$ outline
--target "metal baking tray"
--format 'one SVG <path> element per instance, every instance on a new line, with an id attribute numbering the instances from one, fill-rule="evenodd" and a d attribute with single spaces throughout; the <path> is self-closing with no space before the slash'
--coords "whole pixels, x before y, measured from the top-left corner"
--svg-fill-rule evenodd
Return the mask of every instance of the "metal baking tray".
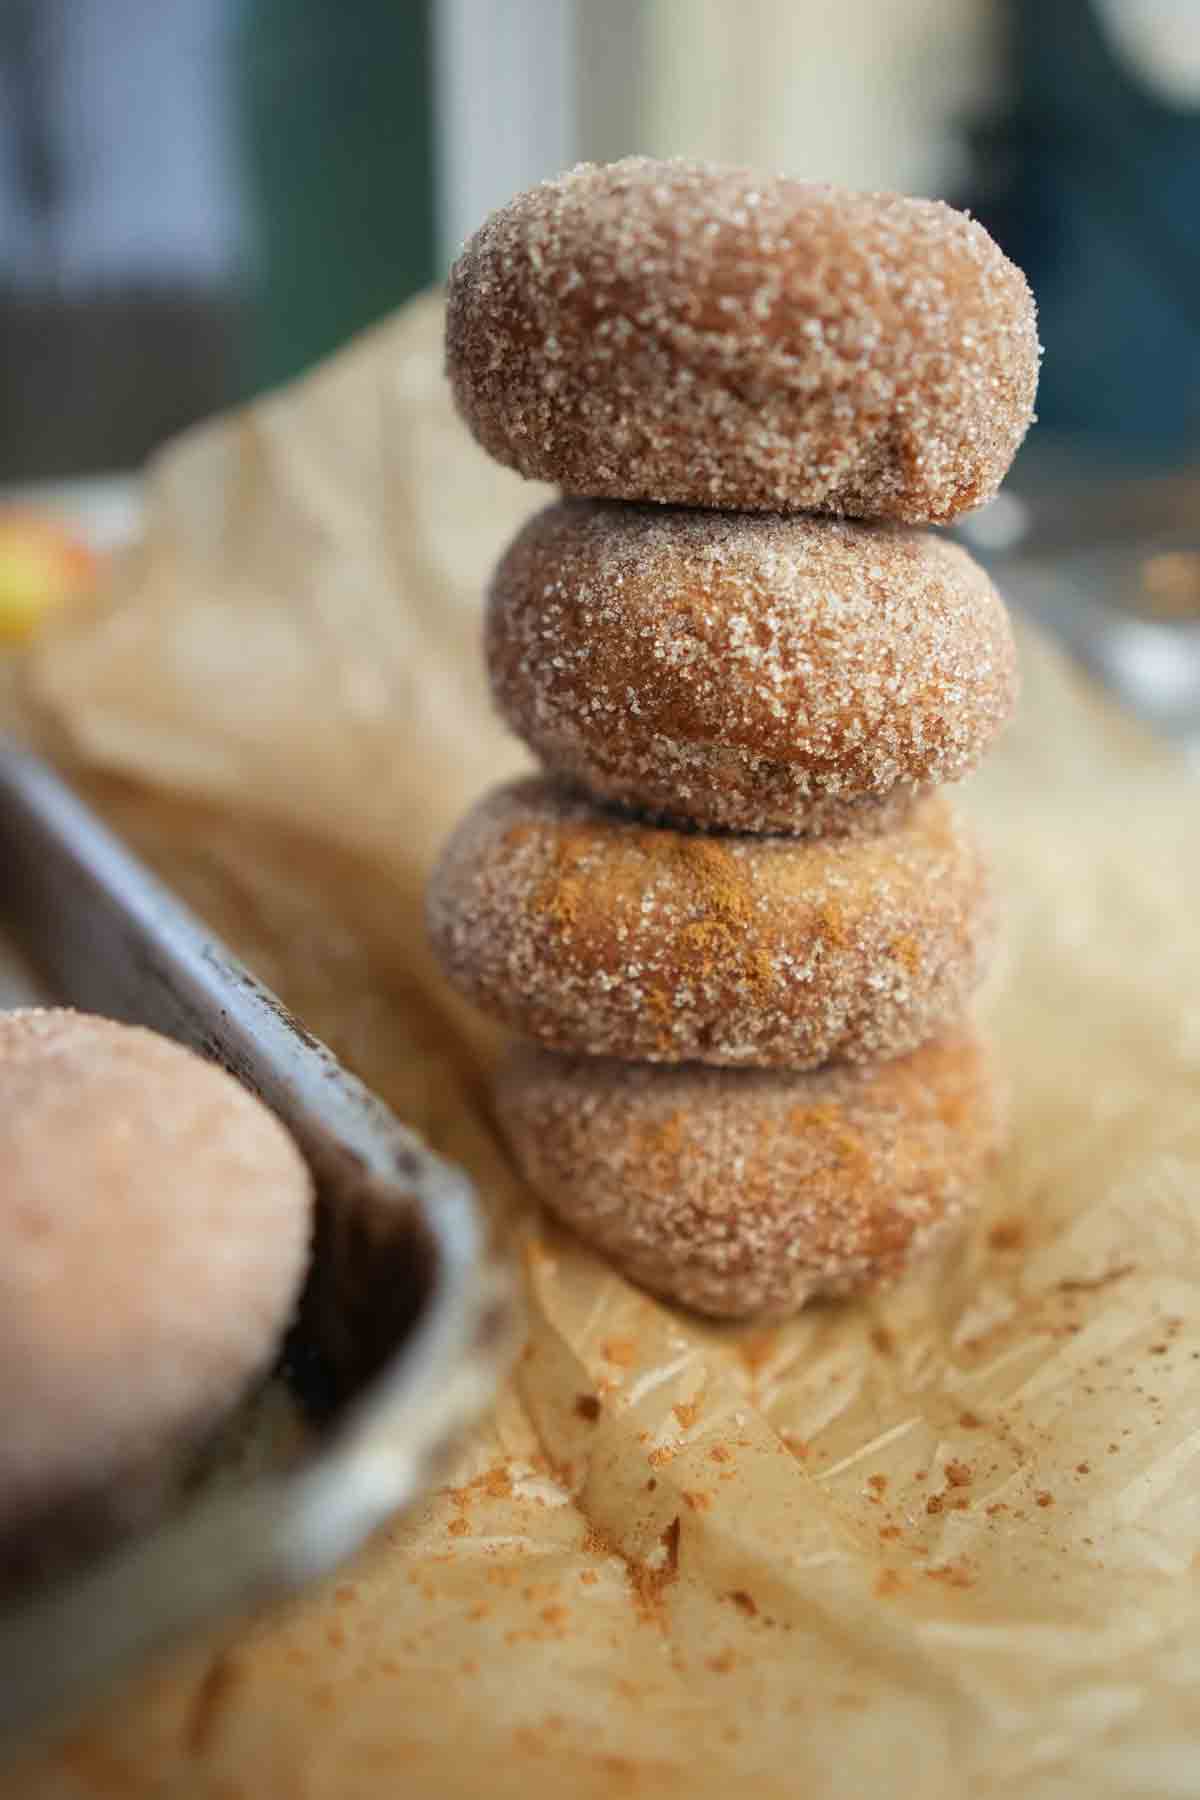
<path id="1" fill-rule="evenodd" d="M 266 1102 L 289 1128 L 314 1172 L 317 1220 L 311 1273 L 284 1362 L 316 1427 L 310 1449 L 296 1466 L 201 1490 L 158 1528 L 0 1614 L 0 1748 L 65 1720 L 152 1654 L 199 1635 L 216 1633 L 328 1573 L 386 1519 L 413 1503 L 445 1470 L 466 1429 L 485 1411 L 514 1347 L 516 1314 L 511 1279 L 493 1253 L 475 1195 L 465 1175 L 434 1155 L 357 1080 L 136 860 L 48 766 L 0 739 L 0 924 L 25 953 L 38 984 L 57 1001 L 151 1027 L 219 1062 Z"/>

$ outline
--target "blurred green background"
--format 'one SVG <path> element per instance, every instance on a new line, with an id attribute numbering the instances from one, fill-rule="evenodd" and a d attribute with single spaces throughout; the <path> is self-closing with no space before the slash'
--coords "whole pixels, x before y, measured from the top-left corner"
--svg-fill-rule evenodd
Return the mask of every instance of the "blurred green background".
<path id="1" fill-rule="evenodd" d="M 257 249 L 246 371 L 249 386 L 258 388 L 290 377 L 433 280 L 435 262 L 430 0 L 247 0 L 232 47 L 244 134 L 244 165 Z"/>

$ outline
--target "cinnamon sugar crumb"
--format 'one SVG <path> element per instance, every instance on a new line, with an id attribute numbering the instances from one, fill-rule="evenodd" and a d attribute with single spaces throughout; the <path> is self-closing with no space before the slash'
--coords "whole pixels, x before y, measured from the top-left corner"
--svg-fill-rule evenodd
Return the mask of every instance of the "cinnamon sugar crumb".
<path id="1" fill-rule="evenodd" d="M 966 1564 L 961 1562 L 931 1567 L 925 1571 L 926 1578 L 956 1589 L 966 1589 L 975 1585 L 975 1579 Z"/>

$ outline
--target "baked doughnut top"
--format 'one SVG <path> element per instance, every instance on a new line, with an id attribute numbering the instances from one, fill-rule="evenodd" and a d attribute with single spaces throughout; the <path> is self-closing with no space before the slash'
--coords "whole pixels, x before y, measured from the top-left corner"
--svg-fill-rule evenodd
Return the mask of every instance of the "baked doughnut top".
<path id="1" fill-rule="evenodd" d="M 983 862 L 975 842 L 939 794 L 918 802 L 889 831 L 837 840 L 705 835 L 653 827 L 599 808 L 547 779 L 533 778 L 495 789 L 461 823 L 443 852 L 426 892 L 432 942 L 450 979 L 483 1009 L 520 1034 L 552 1048 L 636 1060 L 808 1068 L 835 1058 L 865 1062 L 906 1053 L 957 1017 L 980 975 L 992 933 Z"/>
<path id="2" fill-rule="evenodd" d="M 940 536 L 899 527 L 798 516 L 732 514 L 576 500 L 552 504 L 529 521 L 501 559 L 491 585 L 485 642 L 492 691 L 503 716 L 550 770 L 601 798 L 658 818 L 745 831 L 814 832 L 880 829 L 889 819 L 876 803 L 961 777 L 973 769 L 1012 710 L 1016 688 L 1015 650 L 1006 610 L 987 576 L 962 548 Z"/>
<path id="3" fill-rule="evenodd" d="M 977 222 L 940 202 L 853 191 L 706 163 L 632 158 L 609 165 L 581 165 L 518 196 L 490 217 L 465 247 L 449 276 L 446 363 L 459 411 L 478 440 L 498 461 L 574 494 L 744 510 L 808 510 L 918 522 L 944 522 L 994 495 L 1032 419 L 1039 358 L 1034 305 L 1027 282 Z"/>
<path id="4" fill-rule="evenodd" d="M 814 1296 L 852 1293 L 891 1282 L 972 1208 L 997 1134 L 996 1106 L 986 1059 L 975 1037 L 960 1029 L 901 1058 L 867 1068 L 837 1066 L 806 1073 L 637 1065 L 605 1058 L 567 1057 L 523 1045 L 510 1055 L 497 1078 L 497 1114 L 518 1165 L 549 1209 L 641 1286 L 702 1312 L 725 1317 L 782 1318 Z"/>

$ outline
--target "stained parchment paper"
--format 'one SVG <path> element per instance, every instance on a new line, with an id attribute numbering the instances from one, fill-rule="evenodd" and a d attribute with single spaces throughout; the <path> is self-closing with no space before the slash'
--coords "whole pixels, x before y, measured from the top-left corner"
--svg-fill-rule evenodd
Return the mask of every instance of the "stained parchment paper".
<path id="1" fill-rule="evenodd" d="M 489 715 L 478 650 L 480 595 L 490 561 L 542 493 L 490 465 L 453 418 L 440 373 L 440 303 L 430 297 L 364 339 L 300 385 L 178 443 L 151 472 L 148 537 L 91 613 L 67 621 L 40 647 L 29 675 L 40 721 L 110 814 L 273 985 L 439 1148 L 469 1165 L 512 1232 L 527 1272 L 532 1334 L 524 1360 L 452 1486 L 301 1607 L 150 1674 L 68 1739 L 0 1781 L 6 1798 L 172 1795 L 173 1800 L 374 1800 L 380 1796 L 654 1795 L 1189 1796 L 1200 1790 L 1200 848 L 1196 780 L 1093 695 L 1039 642 L 1024 642 L 1025 696 L 1019 721 L 964 798 L 992 844 L 1008 914 L 1008 949 L 985 1003 L 1011 1100 L 1012 1142 L 969 1241 L 944 1264 L 871 1304 L 816 1307 L 782 1329 L 713 1330 L 644 1298 L 535 1213 L 504 1159 L 489 1119 L 486 1075 L 495 1035 L 445 994 L 420 936 L 419 884 L 437 843 L 468 801 L 524 760 Z"/>

